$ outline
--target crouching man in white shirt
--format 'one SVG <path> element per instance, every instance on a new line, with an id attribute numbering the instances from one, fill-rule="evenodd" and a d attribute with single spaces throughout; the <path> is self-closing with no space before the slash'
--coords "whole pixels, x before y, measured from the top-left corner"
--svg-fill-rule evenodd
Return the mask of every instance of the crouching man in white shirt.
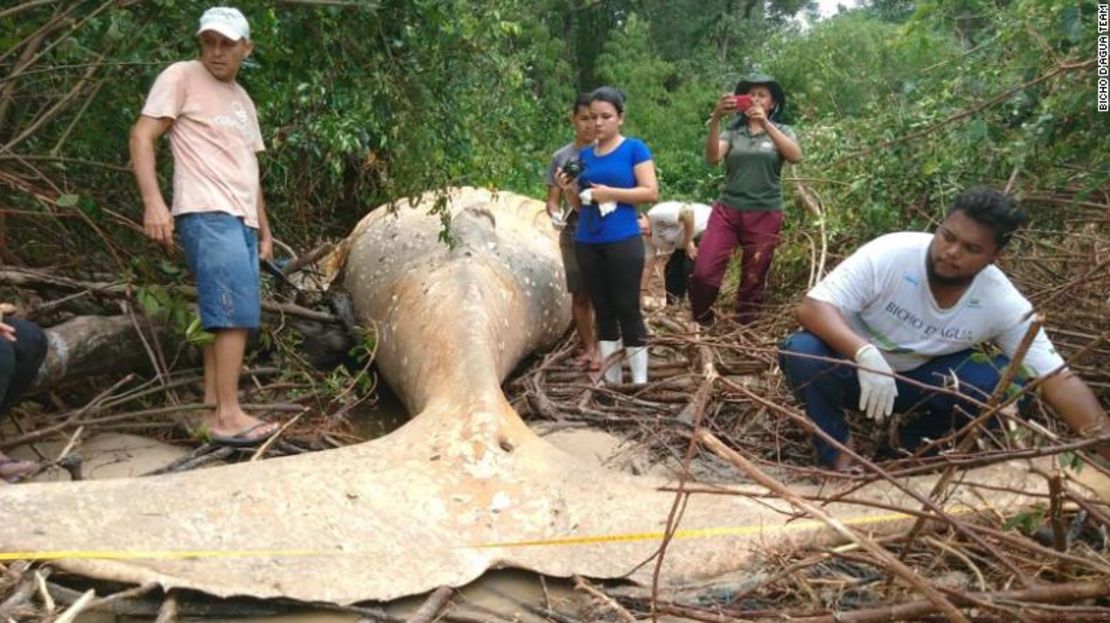
<path id="1" fill-rule="evenodd" d="M 883 235 L 860 248 L 811 290 L 796 311 L 803 330 L 787 338 L 778 359 L 789 384 L 811 420 L 837 441 L 850 445 L 850 433 L 843 410 L 856 406 L 878 424 L 894 411 L 913 413 L 898 432 L 898 446 L 911 451 L 928 439 L 940 439 L 979 412 L 974 402 L 953 395 L 952 391 L 985 403 L 1030 326 L 1032 306 L 993 262 L 1025 217 L 1008 196 L 986 188 L 974 188 L 959 194 L 935 234 L 905 232 Z M 1048 376 L 1041 386 L 1043 398 L 1073 430 L 1086 437 L 1110 432 L 1110 422 L 1090 388 L 1067 368 L 1041 329 L 1022 361 L 1025 374 L 1017 382 Z M 836 470 L 848 468 L 848 457 L 821 439 L 814 438 L 820 461 Z M 1003 355 L 984 357 L 980 346 L 991 342 Z M 1110 448 L 1104 443 L 1098 452 L 1110 459 Z"/>

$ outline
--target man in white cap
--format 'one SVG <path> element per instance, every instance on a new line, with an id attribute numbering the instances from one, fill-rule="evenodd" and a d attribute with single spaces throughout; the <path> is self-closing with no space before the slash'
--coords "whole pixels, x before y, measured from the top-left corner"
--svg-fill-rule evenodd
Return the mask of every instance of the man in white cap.
<path id="1" fill-rule="evenodd" d="M 239 9 L 218 7 L 204 11 L 197 34 L 200 45 L 200 60 L 178 62 L 165 69 L 157 78 L 130 136 L 130 152 L 144 207 L 143 227 L 147 237 L 170 249 L 176 231 L 197 284 L 199 314 L 204 328 L 215 334 L 214 342 L 204 347 L 204 401 L 216 407 L 204 415 L 204 423 L 211 441 L 231 445 L 254 445 L 276 433 L 277 426 L 249 415 L 240 408 L 237 391 L 248 333 L 260 325 L 259 258 L 271 257 L 272 240 L 261 190 L 256 153 L 264 150 L 254 104 L 245 90 L 236 81 L 237 71 L 252 49 L 248 22 Z M 158 183 L 155 166 L 155 144 L 167 132 L 174 160 L 172 210 L 167 207 Z"/>

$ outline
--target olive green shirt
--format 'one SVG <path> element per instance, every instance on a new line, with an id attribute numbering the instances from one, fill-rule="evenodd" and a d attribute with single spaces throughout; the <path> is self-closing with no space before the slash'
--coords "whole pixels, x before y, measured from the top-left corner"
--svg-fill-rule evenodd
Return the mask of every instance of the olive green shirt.
<path id="1" fill-rule="evenodd" d="M 743 211 L 774 211 L 782 209 L 780 177 L 784 159 L 766 131 L 753 135 L 746 124 L 739 128 L 726 130 L 720 134 L 720 140 L 728 144 L 724 158 L 725 178 L 718 201 L 731 209 Z M 790 139 L 796 140 L 793 132 L 788 126 L 775 123 L 776 127 Z"/>

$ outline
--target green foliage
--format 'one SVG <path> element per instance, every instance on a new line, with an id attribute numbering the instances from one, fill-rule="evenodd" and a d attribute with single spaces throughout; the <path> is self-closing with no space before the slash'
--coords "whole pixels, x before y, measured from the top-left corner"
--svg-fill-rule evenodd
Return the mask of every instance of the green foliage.
<path id="1" fill-rule="evenodd" d="M 1110 185 L 1108 118 L 1092 106 L 1093 67 L 1082 65 L 1095 47 L 1094 0 L 940 1 L 874 0 L 866 10 L 847 11 L 809 26 L 787 20 L 805 5 L 797 0 L 764 3 L 680 0 L 442 0 L 279 4 L 250 0 L 239 4 L 252 22 L 255 50 L 239 77 L 258 105 L 268 150 L 262 158 L 264 186 L 276 235 L 299 249 L 311 247 L 322 237 L 341 237 L 371 207 L 449 185 L 484 185 L 542 196 L 547 159 L 572 136 L 565 116 L 576 92 L 610 82 L 628 93 L 627 133 L 644 139 L 654 152 L 663 199 L 714 200 L 721 171 L 704 163 L 705 121 L 716 98 L 752 69 L 769 72 L 782 82 L 806 161 L 786 174 L 805 178 L 826 205 L 825 226 L 836 247 L 896 229 L 928 227 L 955 193 L 972 183 L 1002 184 L 1017 172 L 1017 190 L 1068 187 L 1090 194 Z M 13 190 L 8 208 L 45 216 L 8 223 L 24 263 L 42 265 L 65 255 L 91 258 L 84 268 L 116 271 L 142 282 L 171 282 L 180 279 L 127 222 L 140 219 L 140 202 L 127 169 L 127 135 L 153 79 L 168 63 L 196 56 L 195 22 L 205 3 L 180 0 L 153 0 L 141 3 L 57 3 L 33 5 L 0 18 L 0 134 L 2 183 Z M 799 218 L 787 183 L 789 228 L 809 229 Z M 163 149 L 158 163 L 168 192 L 170 159 Z"/>
<path id="2" fill-rule="evenodd" d="M 766 65 L 769 72 L 778 78 L 788 92 L 790 113 L 796 118 L 834 123 L 839 120 L 872 116 L 903 97 L 912 98 L 918 86 L 915 78 L 921 70 L 942 60 L 941 52 L 946 44 L 944 37 L 931 33 L 912 33 L 903 35 L 901 27 L 875 19 L 857 11 L 819 23 L 803 36 L 790 32 L 781 33 L 768 43 Z M 869 68 L 861 73 L 861 67 Z"/>
<path id="3" fill-rule="evenodd" d="M 238 4 L 251 21 L 254 50 L 237 77 L 256 102 L 268 152 L 261 157 L 264 185 L 275 232 L 293 246 L 305 247 L 321 236 L 343 236 L 372 206 L 449 185 L 524 185 L 543 170 L 534 158 L 548 149 L 554 135 L 543 130 L 557 100 L 569 99 L 571 69 L 556 59 L 561 46 L 524 9 L 525 3 L 488 0 L 430 0 L 406 2 L 282 5 L 253 1 Z M 127 171 L 127 135 L 154 77 L 171 62 L 196 57 L 195 23 L 205 3 L 157 0 L 151 2 L 112 4 L 67 3 L 65 19 L 58 20 L 51 7 L 31 7 L 0 20 L 0 40 L 6 43 L 0 69 L 13 96 L 0 102 L 0 144 L 19 137 L 18 154 L 50 159 L 48 166 L 19 169 L 45 188 L 61 187 L 54 205 L 59 209 L 78 208 L 95 220 L 109 204 L 125 218 L 138 219 L 142 208 Z M 29 259 L 57 255 L 56 239 L 35 231 L 20 251 Z M 115 226 L 108 233 L 119 250 L 143 249 L 136 233 Z M 32 35 L 41 28 L 67 24 L 66 19 L 81 27 L 37 44 Z M 168 150 L 162 150 L 159 163 L 168 199 L 170 161 Z M 33 192 L 18 196 L 19 208 L 41 210 Z M 71 237 L 93 242 L 70 221 Z M 48 119 L 38 115 L 58 104 L 58 112 Z M 19 64 L 23 51 L 35 59 L 32 65 Z M 3 160 L 3 168 L 19 167 L 18 161 Z M 79 71 L 92 66 L 88 80 Z"/>
<path id="4" fill-rule="evenodd" d="M 1003 524 L 1003 529 L 1008 530 L 1012 530 L 1016 529 L 1027 535 L 1035 533 L 1044 523 L 1046 515 L 1046 508 L 1042 504 L 1037 504 L 1027 511 L 1012 516 L 1006 519 Z"/>
<path id="5" fill-rule="evenodd" d="M 136 300 L 146 315 L 154 318 L 168 320 L 170 328 L 180 333 L 185 333 L 192 314 L 186 301 L 169 289 L 158 285 L 153 284 L 136 288 Z"/>
<path id="6" fill-rule="evenodd" d="M 185 332 L 185 337 L 187 342 L 196 346 L 202 346 L 210 344 L 215 341 L 215 335 L 203 329 L 199 316 L 195 316 L 189 324 Z"/>
<path id="7" fill-rule="evenodd" d="M 1060 467 L 1074 472 L 1078 475 L 1085 466 L 1085 462 L 1079 454 L 1071 451 L 1063 452 L 1058 455 L 1058 460 Z"/>
<path id="8" fill-rule="evenodd" d="M 355 361 L 364 362 L 371 360 L 376 352 L 379 338 L 376 328 L 363 331 L 362 340 L 350 349 L 349 354 Z"/>
<path id="9" fill-rule="evenodd" d="M 663 60 L 655 51 L 649 24 L 633 13 L 620 30 L 612 33 L 596 66 L 601 82 L 621 88 L 628 96 L 625 113 L 626 121 L 623 132 L 629 135 L 643 138 L 653 151 L 657 173 L 664 196 L 672 199 L 675 189 L 691 178 L 689 173 L 702 167 L 696 135 L 689 131 L 700 123 L 695 111 L 690 109 L 690 94 L 686 89 L 670 90 L 665 85 L 675 82 L 675 64 Z"/>
<path id="10" fill-rule="evenodd" d="M 800 36 L 784 33 L 768 43 L 768 70 L 780 78 L 789 94 L 806 156 L 806 177 L 815 178 L 830 215 L 829 233 L 850 243 L 892 230 L 926 228 L 941 217 L 952 196 L 967 186 L 984 183 L 1000 187 L 1016 174 L 1016 192 L 1063 187 L 1106 188 L 1110 174 L 1101 157 L 1110 146 L 1106 117 L 1096 118 L 1090 88 L 1091 68 L 1058 70 L 1059 65 L 1078 65 L 1093 47 L 1093 29 L 1076 29 L 1076 20 L 1093 14 L 1094 3 L 1041 2 L 1024 0 L 999 7 L 993 3 L 919 3 L 915 14 L 900 25 L 870 11 L 850 12 L 821 23 Z M 1035 219 L 1052 219 L 1052 215 L 1030 206 Z"/>

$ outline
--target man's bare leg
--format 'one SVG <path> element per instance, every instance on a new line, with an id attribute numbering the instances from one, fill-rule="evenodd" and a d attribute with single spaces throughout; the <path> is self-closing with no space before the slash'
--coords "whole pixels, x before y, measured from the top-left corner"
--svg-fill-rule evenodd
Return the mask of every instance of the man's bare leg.
<path id="1" fill-rule="evenodd" d="M 572 293 L 572 312 L 577 332 L 583 348 L 583 358 L 593 370 L 600 365 L 600 361 L 597 346 L 592 306 L 588 295 L 584 292 Z"/>
<path id="2" fill-rule="evenodd" d="M 205 347 L 205 402 L 216 404 L 216 410 L 206 415 L 205 420 L 211 433 L 220 436 L 232 436 L 240 434 L 264 422 L 247 414 L 241 409 L 238 396 L 238 389 L 240 374 L 247 338 L 247 329 L 223 329 L 215 332 L 215 342 Z M 253 438 L 267 436 L 277 424 L 270 423 L 253 430 L 248 435 Z"/>
<path id="3" fill-rule="evenodd" d="M 204 404 L 217 405 L 216 380 L 216 373 L 215 352 L 214 343 L 208 343 L 203 348 L 204 380 Z M 215 421 L 215 410 L 206 414 L 206 421 Z"/>

